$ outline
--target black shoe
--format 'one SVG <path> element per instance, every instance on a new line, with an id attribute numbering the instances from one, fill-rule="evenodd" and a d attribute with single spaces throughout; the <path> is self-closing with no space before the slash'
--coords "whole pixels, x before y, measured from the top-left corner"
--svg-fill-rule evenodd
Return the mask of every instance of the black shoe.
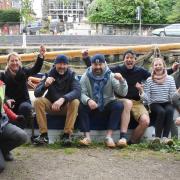
<path id="1" fill-rule="evenodd" d="M 49 138 L 46 136 L 39 135 L 38 137 L 33 139 L 33 144 L 38 145 L 45 145 L 49 143 Z"/>
<path id="2" fill-rule="evenodd" d="M 67 146 L 71 146 L 72 142 L 72 136 L 70 134 L 66 133 L 65 133 L 61 136 L 61 140 L 60 140 L 62 144 L 62 145 Z"/>
<path id="3" fill-rule="evenodd" d="M 11 152 L 8 152 L 3 155 L 5 160 L 8 161 L 13 161 L 14 159 L 14 158 Z"/>

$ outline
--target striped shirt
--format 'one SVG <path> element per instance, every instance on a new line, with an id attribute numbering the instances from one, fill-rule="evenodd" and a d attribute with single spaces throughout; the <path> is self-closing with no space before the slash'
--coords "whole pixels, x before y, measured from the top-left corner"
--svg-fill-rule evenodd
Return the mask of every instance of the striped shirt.
<path id="1" fill-rule="evenodd" d="M 168 75 L 164 83 L 162 84 L 158 84 L 152 80 L 152 77 L 149 77 L 146 82 L 144 86 L 144 93 L 141 94 L 141 99 L 146 103 L 149 105 L 153 103 L 160 103 L 171 102 L 173 96 L 176 90 L 175 82 L 173 77 Z"/>

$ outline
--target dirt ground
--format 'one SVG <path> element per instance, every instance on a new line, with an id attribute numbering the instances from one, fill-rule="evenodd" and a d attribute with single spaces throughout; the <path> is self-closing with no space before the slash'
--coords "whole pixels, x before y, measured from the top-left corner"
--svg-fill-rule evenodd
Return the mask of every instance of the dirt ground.
<path id="1" fill-rule="evenodd" d="M 129 180 L 133 179 L 134 180 L 138 179 L 147 180 L 153 179 L 162 180 L 180 180 L 180 153 L 167 153 L 151 151 L 150 150 L 144 151 L 137 151 L 113 149 L 106 149 L 101 147 L 91 148 L 75 148 L 53 149 L 42 147 L 21 147 L 14 150 L 13 153 L 15 160 L 12 162 L 6 162 L 6 168 L 3 173 L 0 174 L 0 180 L 85 180 L 107 180 L 111 179 L 116 180 L 124 179 Z"/>

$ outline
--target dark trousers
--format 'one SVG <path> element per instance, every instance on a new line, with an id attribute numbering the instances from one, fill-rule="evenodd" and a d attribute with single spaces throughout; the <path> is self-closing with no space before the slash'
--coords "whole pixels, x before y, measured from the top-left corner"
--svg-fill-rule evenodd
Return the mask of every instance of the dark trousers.
<path id="1" fill-rule="evenodd" d="M 173 106 L 169 103 L 154 103 L 150 105 L 151 112 L 155 118 L 155 131 L 156 137 L 168 137 L 169 135 L 171 124 L 173 120 L 173 116 L 174 110 Z"/>
<path id="2" fill-rule="evenodd" d="M 18 115 L 23 115 L 25 119 L 25 122 L 18 122 L 12 123 L 18 126 L 19 127 L 24 128 L 30 125 L 31 125 L 31 124 L 33 120 L 33 109 L 30 101 L 25 101 L 17 105 L 14 106 L 16 107 L 12 110 Z"/>
<path id="3" fill-rule="evenodd" d="M 0 173 L 4 170 L 5 166 L 5 161 L 3 155 L 1 151 L 1 148 L 0 150 Z"/>
<path id="4" fill-rule="evenodd" d="M 0 173 L 3 170 L 5 165 L 4 160 L 3 154 L 5 154 L 15 148 L 25 143 L 26 142 L 28 137 L 25 131 L 18 127 L 12 124 L 9 123 L 3 127 L 1 132 L 0 133 Z"/>
<path id="5" fill-rule="evenodd" d="M 78 117 L 79 117 L 80 128 L 82 132 L 90 132 L 90 113 L 94 113 L 92 114 L 99 113 L 103 113 L 105 117 L 107 115 L 109 117 L 107 125 L 107 129 L 110 130 L 116 130 L 120 121 L 122 112 L 124 108 L 123 103 L 119 101 L 114 101 L 109 103 L 104 107 L 104 110 L 100 112 L 98 109 L 92 110 L 88 106 L 81 103 L 79 107 Z"/>

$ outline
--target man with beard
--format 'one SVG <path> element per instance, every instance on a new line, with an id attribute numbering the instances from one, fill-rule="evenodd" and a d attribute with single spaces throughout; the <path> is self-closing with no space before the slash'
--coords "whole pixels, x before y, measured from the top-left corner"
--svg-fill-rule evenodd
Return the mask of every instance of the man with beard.
<path id="1" fill-rule="evenodd" d="M 55 114 L 66 115 L 65 125 L 64 129 L 64 133 L 62 137 L 62 141 L 64 145 L 71 145 L 72 140 L 72 136 L 74 125 L 77 115 L 81 90 L 79 82 L 75 77 L 75 73 L 70 70 L 68 66 L 68 58 L 64 55 L 58 55 L 55 60 L 54 67 L 50 71 L 45 79 L 41 81 L 39 85 L 36 88 L 34 92 L 35 96 L 38 97 L 35 101 L 34 104 L 36 115 L 38 126 L 39 126 L 40 134 L 37 138 L 33 139 L 35 144 L 48 144 L 49 139 L 48 138 L 48 129 L 47 125 L 46 112 L 50 114 Z M 44 97 L 42 97 L 46 90 L 47 92 Z"/>
<path id="2" fill-rule="evenodd" d="M 105 141 L 106 147 L 114 148 L 116 145 L 112 137 L 113 130 L 117 129 L 123 109 L 123 105 L 120 101 L 116 100 L 115 93 L 121 96 L 126 96 L 128 87 L 126 82 L 119 72 L 115 74 L 111 72 L 107 65 L 105 61 L 105 57 L 101 54 L 97 54 L 91 58 L 91 65 L 82 76 L 80 82 L 82 91 L 81 98 L 81 102 L 78 115 L 80 124 L 81 131 L 83 132 L 85 137 L 80 140 L 80 144 L 87 146 L 91 144 L 90 129 L 90 115 L 97 113 L 103 113 L 104 115 L 109 117 L 107 124 L 107 131 Z"/>

